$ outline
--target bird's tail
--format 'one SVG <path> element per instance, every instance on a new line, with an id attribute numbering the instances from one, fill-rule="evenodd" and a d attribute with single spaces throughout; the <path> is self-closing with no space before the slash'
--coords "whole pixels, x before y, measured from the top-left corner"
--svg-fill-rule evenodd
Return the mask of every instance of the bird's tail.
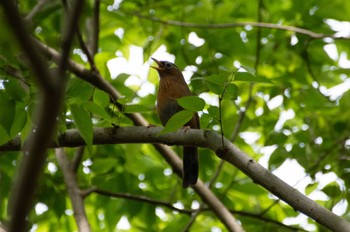
<path id="1" fill-rule="evenodd" d="M 197 147 L 185 146 L 183 149 L 183 188 L 186 188 L 192 185 L 196 184 L 198 177 L 198 149 Z"/>

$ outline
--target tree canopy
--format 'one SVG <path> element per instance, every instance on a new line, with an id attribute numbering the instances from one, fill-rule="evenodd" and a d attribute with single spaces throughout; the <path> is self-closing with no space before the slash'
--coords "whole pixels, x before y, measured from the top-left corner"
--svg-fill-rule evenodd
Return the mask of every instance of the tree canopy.
<path id="1" fill-rule="evenodd" d="M 0 2 L 0 154 L 0 227 L 7 231 L 171 231 L 337 231 L 350 231 L 349 187 L 350 183 L 350 112 L 349 77 L 350 63 L 348 56 L 350 45 L 350 2 L 343 0 L 296 1 L 248 0 L 154 1 L 149 0 L 123 1 L 78 0 L 72 1 L 21 0 Z M 159 78 L 157 72 L 151 69 L 152 58 L 173 62 L 182 70 L 194 96 L 177 100 L 184 110 L 176 114 L 163 129 L 155 109 Z M 199 146 L 199 182 L 187 190 L 181 187 L 181 145 Z M 200 114 L 201 130 L 181 128 L 196 111 Z"/>

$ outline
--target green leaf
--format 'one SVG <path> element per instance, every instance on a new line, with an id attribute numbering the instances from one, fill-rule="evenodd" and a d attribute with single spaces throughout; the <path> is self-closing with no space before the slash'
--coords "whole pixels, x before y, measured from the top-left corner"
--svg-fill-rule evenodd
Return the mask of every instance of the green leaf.
<path id="1" fill-rule="evenodd" d="M 242 81 L 251 82 L 262 83 L 273 84 L 273 82 L 266 78 L 267 77 L 261 76 L 257 76 L 250 74 L 252 73 L 246 72 L 237 72 L 235 75 L 235 81 Z"/>
<path id="2" fill-rule="evenodd" d="M 1 92 L 0 93 L 0 105 L 2 109 L 7 109 L 5 110 L 0 110 L 0 123 L 9 135 L 10 133 L 11 127 L 13 123 L 15 116 L 16 106 L 16 102 L 13 100 L 9 99 L 7 95 L 5 93 Z"/>
<path id="3" fill-rule="evenodd" d="M 213 118 L 217 119 L 219 118 L 219 114 L 220 112 L 218 107 L 216 106 L 210 106 L 208 109 L 208 114 Z"/>
<path id="4" fill-rule="evenodd" d="M 206 129 L 211 121 L 212 121 L 213 117 L 208 114 L 205 113 L 201 115 L 200 120 L 200 124 L 202 129 Z"/>
<path id="5" fill-rule="evenodd" d="M 74 122 L 81 135 L 88 146 L 92 147 L 93 135 L 93 127 L 90 115 L 86 110 L 79 105 L 71 105 L 70 107 Z"/>
<path id="6" fill-rule="evenodd" d="M 129 113 L 144 112 L 150 112 L 151 110 L 151 109 L 142 105 L 134 104 L 130 105 L 125 105 L 124 110 L 125 113 Z"/>
<path id="7" fill-rule="evenodd" d="M 123 105 L 124 105 L 130 101 L 130 99 L 124 96 L 123 96 L 117 99 L 118 104 L 119 103 Z"/>
<path id="8" fill-rule="evenodd" d="M 177 99 L 178 104 L 185 109 L 196 112 L 199 111 L 203 110 L 203 109 L 205 105 L 205 101 L 202 99 L 196 96 L 187 96 L 185 97 L 184 97 Z"/>
<path id="9" fill-rule="evenodd" d="M 4 127 L 0 124 L 0 145 L 1 145 L 9 141 L 10 139 L 8 132 L 6 131 Z"/>
<path id="10" fill-rule="evenodd" d="M 240 69 L 243 69 L 251 75 L 254 76 L 256 76 L 256 71 L 253 67 L 242 65 L 241 64 Z"/>
<path id="11" fill-rule="evenodd" d="M 224 90 L 225 87 L 223 83 L 223 85 L 219 85 L 208 82 L 207 85 L 210 91 L 215 94 L 220 95 L 221 95 Z"/>
<path id="12" fill-rule="evenodd" d="M 285 144 L 288 138 L 286 135 L 281 132 L 272 131 L 268 136 L 265 143 L 265 146 L 273 145 L 278 144 Z"/>
<path id="13" fill-rule="evenodd" d="M 18 133 L 22 131 L 22 130 L 25 125 L 27 118 L 27 113 L 24 108 L 24 105 L 19 102 L 16 102 L 16 106 L 14 118 L 13 120 L 13 124 L 11 125 L 10 134 L 11 138 L 12 138 L 19 134 Z"/>
<path id="14" fill-rule="evenodd" d="M 13 99 L 19 101 L 24 101 L 26 98 L 27 96 L 24 87 L 20 85 L 19 81 L 15 80 L 12 80 L 4 82 L 5 90 L 6 88 L 6 93 Z"/>
<path id="15" fill-rule="evenodd" d="M 224 93 L 222 97 L 224 99 L 233 99 L 233 100 L 237 99 L 238 92 L 238 88 L 235 84 L 231 83 L 229 83 L 226 88 Z"/>
<path id="16" fill-rule="evenodd" d="M 222 75 L 216 74 L 214 75 L 206 76 L 205 79 L 207 85 L 210 91 L 218 95 L 221 95 L 224 90 L 225 86 L 227 82 L 227 77 L 226 75 Z"/>
<path id="17" fill-rule="evenodd" d="M 211 83 L 217 85 L 224 85 L 227 81 L 227 77 L 226 75 L 214 74 L 215 75 L 210 75 L 205 77 L 205 81 L 208 83 Z"/>
<path id="18" fill-rule="evenodd" d="M 98 158 L 93 160 L 93 163 L 91 167 L 93 171 L 99 174 L 103 174 L 109 172 L 109 171 L 117 166 L 117 160 L 113 158 Z"/>
<path id="19" fill-rule="evenodd" d="M 305 191 L 306 195 L 309 195 L 311 193 L 315 190 L 316 190 L 319 185 L 316 181 L 315 183 L 311 183 L 306 186 Z"/>
<path id="20" fill-rule="evenodd" d="M 105 92 L 101 90 L 97 89 L 94 90 L 93 98 L 93 102 L 101 106 L 101 107 L 105 107 L 108 106 L 110 99 L 109 95 Z"/>
<path id="21" fill-rule="evenodd" d="M 92 102 L 87 102 L 82 105 L 82 106 L 90 112 L 94 114 L 95 115 L 99 116 L 104 119 L 109 120 L 111 119 L 111 117 L 106 110 L 99 105 L 96 104 Z"/>
<path id="22" fill-rule="evenodd" d="M 71 104 L 79 104 L 82 102 L 84 102 L 90 99 L 93 93 L 93 87 L 89 84 L 86 82 L 76 78 L 73 78 L 69 80 L 66 94 L 69 98 L 68 97 L 70 105 Z"/>
<path id="23" fill-rule="evenodd" d="M 270 171 L 271 170 L 274 170 L 280 166 L 281 165 L 282 165 L 286 158 L 288 154 L 284 146 L 279 146 L 271 155 L 271 156 L 268 162 Z"/>
<path id="24" fill-rule="evenodd" d="M 329 183 L 329 184 L 322 189 L 322 191 L 330 197 L 333 198 L 337 198 L 341 196 L 341 194 L 342 194 L 338 183 L 334 181 L 334 182 Z"/>
<path id="25" fill-rule="evenodd" d="M 195 112 L 187 110 L 182 110 L 173 115 L 166 124 L 164 128 L 161 132 L 161 134 L 172 132 L 173 132 L 177 130 L 191 120 Z"/>

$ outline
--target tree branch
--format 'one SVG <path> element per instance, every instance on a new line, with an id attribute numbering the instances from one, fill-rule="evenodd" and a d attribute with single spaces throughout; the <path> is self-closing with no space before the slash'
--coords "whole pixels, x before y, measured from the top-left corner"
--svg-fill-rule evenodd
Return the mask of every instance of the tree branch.
<path id="1" fill-rule="evenodd" d="M 93 16 L 92 18 L 88 20 L 88 27 L 86 28 L 91 28 L 90 34 L 88 37 L 88 42 L 90 51 L 93 57 L 98 51 L 98 47 L 99 43 L 98 37 L 99 38 L 100 27 L 99 22 L 100 24 L 100 0 L 94 0 Z"/>
<path id="2" fill-rule="evenodd" d="M 287 184 L 256 162 L 249 156 L 234 145 L 229 141 L 225 139 L 225 147 L 222 146 L 221 140 L 221 136 L 215 132 L 191 129 L 182 129 L 173 133 L 163 134 L 159 134 L 162 129 L 161 127 L 122 127 L 118 128 L 94 128 L 93 143 L 97 144 L 138 143 L 162 143 L 174 145 L 189 145 L 193 146 L 206 147 L 214 151 L 218 157 L 228 162 L 238 168 L 248 176 L 256 183 L 262 186 L 276 196 L 290 205 L 294 209 L 303 213 L 333 231 L 350 231 L 350 223 L 313 201 L 292 187 Z M 220 201 L 214 203 L 211 197 L 215 197 L 211 191 L 206 191 L 211 196 L 203 196 L 203 188 L 208 188 L 200 181 L 193 187 L 202 198 L 213 210 L 217 215 L 225 224 L 230 222 L 223 221 L 225 213 L 220 211 L 221 207 L 226 210 Z M 76 129 L 72 129 L 58 137 L 58 143 L 53 143 L 52 146 L 79 146 L 84 145 L 84 141 Z M 173 167 L 178 175 L 181 171 L 181 164 Z M 171 163 L 176 162 L 181 163 L 180 158 L 168 157 L 174 159 Z"/>
<path id="3" fill-rule="evenodd" d="M 99 189 L 96 187 L 92 187 L 81 192 L 82 197 L 87 197 L 93 193 L 98 194 L 103 196 L 130 200 L 142 202 L 167 208 L 173 211 L 176 211 L 183 214 L 190 215 L 198 212 L 198 210 L 188 209 L 183 209 L 176 207 L 172 204 L 168 202 L 154 199 L 144 196 L 133 195 L 128 193 L 116 193 L 104 190 Z M 249 212 L 234 210 L 229 210 L 232 214 L 236 214 L 242 216 L 253 218 L 264 222 L 273 224 L 290 230 L 301 231 L 307 231 L 300 228 L 297 228 L 290 226 L 284 224 L 275 220 L 269 218 L 263 217 L 261 213 L 259 214 L 254 214 Z M 201 211 L 209 211 L 212 209 L 207 207 L 201 207 Z"/>
<path id="4" fill-rule="evenodd" d="M 339 37 L 332 34 L 328 34 L 318 33 L 305 29 L 292 26 L 281 25 L 272 23 L 258 22 L 239 22 L 225 23 L 209 24 L 197 23 L 187 22 L 172 20 L 164 20 L 160 18 L 152 16 L 142 14 L 138 12 L 124 12 L 127 13 L 132 14 L 140 18 L 141 18 L 168 25 L 183 27 L 203 29 L 223 29 L 237 27 L 242 27 L 249 26 L 263 28 L 267 28 L 281 30 L 291 31 L 297 33 L 306 35 L 312 38 L 319 39 L 325 38 L 342 39 L 346 39 L 346 40 L 350 39 L 349 37 Z"/>
<path id="5" fill-rule="evenodd" d="M 317 87 L 312 87 L 315 88 L 319 93 L 319 94 L 327 100 L 331 102 L 333 102 L 333 100 L 331 100 L 331 98 L 323 93 L 322 94 L 321 87 L 322 87 L 320 82 L 314 72 L 311 66 L 311 62 L 309 54 L 308 49 L 312 41 L 313 40 L 308 40 L 305 42 L 303 54 L 302 58 L 304 59 L 307 69 L 308 72 L 313 81 L 317 83 Z"/>
<path id="6" fill-rule="evenodd" d="M 56 158 L 61 169 L 64 177 L 64 179 L 74 212 L 74 217 L 79 231 L 89 232 L 91 229 L 85 212 L 83 199 L 80 193 L 74 168 L 72 165 L 71 161 L 69 161 L 65 153 L 63 148 L 59 148 L 55 150 Z"/>
<path id="7" fill-rule="evenodd" d="M 78 168 L 80 164 L 84 153 L 85 147 L 83 146 L 77 148 L 75 156 L 73 157 L 72 164 L 72 168 L 74 172 L 75 173 L 76 173 Z"/>
<path id="8" fill-rule="evenodd" d="M 93 193 L 109 197 L 126 199 L 130 200 L 139 201 L 155 205 L 163 206 L 171 210 L 179 212 L 184 214 L 191 215 L 193 211 L 191 210 L 180 209 L 180 208 L 174 206 L 170 203 L 164 201 L 156 200 L 150 198 L 145 196 L 138 196 L 127 193 L 116 193 L 104 190 L 99 189 L 95 187 L 86 190 L 81 192 L 82 197 L 86 197 Z"/>

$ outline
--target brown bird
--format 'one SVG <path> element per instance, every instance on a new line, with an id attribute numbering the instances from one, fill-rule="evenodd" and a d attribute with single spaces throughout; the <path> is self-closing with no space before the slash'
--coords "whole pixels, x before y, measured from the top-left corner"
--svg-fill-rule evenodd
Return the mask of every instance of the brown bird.
<path id="1" fill-rule="evenodd" d="M 164 61 L 159 61 L 153 58 L 152 59 L 156 62 L 158 67 L 150 66 L 155 69 L 156 69 L 160 77 L 159 87 L 157 95 L 157 111 L 161 122 L 164 126 L 173 115 L 184 109 L 178 105 L 176 99 L 187 96 L 191 96 L 192 94 L 190 90 L 183 77 L 182 73 L 176 65 L 170 62 Z M 198 148 L 191 146 L 183 146 L 183 188 L 187 188 L 188 186 L 196 184 L 198 177 Z M 192 119 L 183 126 L 189 126 L 190 128 L 199 129 L 200 127 L 198 114 L 196 112 Z"/>

